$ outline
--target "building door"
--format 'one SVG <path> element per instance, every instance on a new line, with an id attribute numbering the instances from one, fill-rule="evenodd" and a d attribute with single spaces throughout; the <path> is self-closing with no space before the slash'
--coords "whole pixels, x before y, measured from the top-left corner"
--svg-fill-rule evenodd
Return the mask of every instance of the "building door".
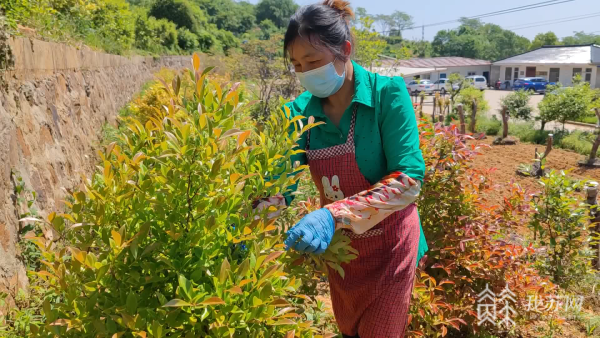
<path id="1" fill-rule="evenodd" d="M 483 75 L 486 79 L 486 81 L 489 85 L 490 81 L 490 73 L 488 71 L 484 71 L 483 74 Z"/>
<path id="2" fill-rule="evenodd" d="M 560 74 L 560 68 L 550 68 L 549 73 L 549 82 L 557 83 L 559 82 Z"/>
<path id="3" fill-rule="evenodd" d="M 536 75 L 536 67 L 526 67 L 526 77 L 535 77 Z"/>
<path id="4" fill-rule="evenodd" d="M 506 67 L 505 70 L 505 81 L 511 81 L 512 79 L 512 67 Z"/>
<path id="5" fill-rule="evenodd" d="M 519 68 L 517 67 L 514 68 L 514 73 L 513 82 L 518 79 L 519 79 Z"/>

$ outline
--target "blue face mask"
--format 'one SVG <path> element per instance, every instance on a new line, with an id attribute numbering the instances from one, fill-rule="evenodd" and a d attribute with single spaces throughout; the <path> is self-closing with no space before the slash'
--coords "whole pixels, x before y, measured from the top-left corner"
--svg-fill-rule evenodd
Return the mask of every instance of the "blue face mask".
<path id="1" fill-rule="evenodd" d="M 337 72 L 334 65 L 335 61 L 318 68 L 305 72 L 297 72 L 296 75 L 303 87 L 316 97 L 321 98 L 326 98 L 338 92 L 344 83 L 345 77 L 345 68 L 344 73 L 340 76 Z"/>

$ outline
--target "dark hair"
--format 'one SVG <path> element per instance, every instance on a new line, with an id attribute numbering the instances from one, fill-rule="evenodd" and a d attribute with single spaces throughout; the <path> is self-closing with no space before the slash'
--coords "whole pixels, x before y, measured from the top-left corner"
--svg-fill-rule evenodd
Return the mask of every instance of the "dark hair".
<path id="1" fill-rule="evenodd" d="M 341 48 L 347 40 L 353 44 L 354 40 L 350 29 L 349 20 L 355 16 L 348 1 L 341 0 L 325 0 L 324 2 L 301 7 L 291 18 L 284 39 L 284 53 L 287 62 L 289 55 L 288 47 L 299 37 L 307 39 L 313 46 L 325 48 L 345 62 L 348 58 L 343 54 Z"/>

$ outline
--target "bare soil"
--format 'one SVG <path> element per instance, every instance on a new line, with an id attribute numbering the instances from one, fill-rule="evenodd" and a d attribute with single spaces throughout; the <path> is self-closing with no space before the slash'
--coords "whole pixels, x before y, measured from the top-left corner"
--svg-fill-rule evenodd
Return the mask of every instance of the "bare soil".
<path id="1" fill-rule="evenodd" d="M 525 164 L 532 165 L 534 162 L 536 147 L 539 153 L 544 151 L 545 146 L 525 143 L 519 143 L 515 145 L 492 145 L 493 137 L 488 137 L 486 139 L 479 141 L 491 147 L 483 150 L 483 155 L 477 156 L 474 162 L 474 168 L 485 170 L 494 168 L 495 170 L 491 176 L 493 181 L 499 188 L 486 197 L 490 202 L 502 203 L 506 191 L 500 187 L 508 187 L 511 182 L 515 182 L 528 191 L 533 192 L 540 190 L 541 186 L 536 178 L 523 176 L 516 174 L 520 164 Z M 569 175 L 577 179 L 600 180 L 600 168 L 595 168 L 579 167 L 577 163 L 585 158 L 585 156 L 573 152 L 560 149 L 553 149 L 547 157 L 546 170 L 572 170 Z"/>

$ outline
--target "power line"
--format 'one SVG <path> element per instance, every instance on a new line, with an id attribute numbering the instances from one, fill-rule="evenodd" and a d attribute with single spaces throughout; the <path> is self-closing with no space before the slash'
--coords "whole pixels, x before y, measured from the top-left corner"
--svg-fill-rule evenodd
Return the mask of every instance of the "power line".
<path id="1" fill-rule="evenodd" d="M 600 16 L 600 14 L 595 14 L 597 15 L 592 15 L 585 17 L 572 19 L 559 21 L 556 21 L 552 24 L 556 24 L 561 23 L 574 21 L 588 19 Z M 537 27 L 547 25 L 550 23 L 544 23 L 546 24 L 533 25 L 522 27 L 511 29 L 512 30 L 519 30 L 529 28 Z"/>
<path id="2" fill-rule="evenodd" d="M 512 26 L 506 27 L 506 29 L 519 29 L 520 27 L 539 24 L 545 23 L 552 24 L 557 22 L 557 20 L 570 19 L 583 18 L 592 15 L 600 14 L 600 12 L 595 12 L 597 13 L 592 13 L 582 14 L 575 16 L 565 17 L 561 18 L 557 18 L 549 20 L 545 20 L 536 22 L 531 22 L 527 24 L 523 24 Z"/>
<path id="3" fill-rule="evenodd" d="M 576 1 L 574 0 L 552 0 L 511 8 L 482 14 L 470 17 L 466 17 L 466 19 L 476 19 L 507 14 L 528 10 L 561 4 Z M 413 26 L 402 29 L 403 30 L 410 30 L 420 28 L 436 26 L 443 25 L 451 23 L 459 22 L 462 18 L 453 20 L 440 22 L 425 25 Z M 381 33 L 388 33 L 386 32 L 378 32 Z"/>
<path id="4" fill-rule="evenodd" d="M 466 19 L 476 19 L 507 14 L 538 8 L 550 6 L 575 1 L 573 0 L 553 0 L 522 6 L 512 8 L 493 12 L 481 14 L 476 16 L 466 17 Z M 425 25 L 425 27 L 429 27 L 447 24 L 450 23 L 458 22 L 462 19 L 453 20 L 441 22 Z"/>

